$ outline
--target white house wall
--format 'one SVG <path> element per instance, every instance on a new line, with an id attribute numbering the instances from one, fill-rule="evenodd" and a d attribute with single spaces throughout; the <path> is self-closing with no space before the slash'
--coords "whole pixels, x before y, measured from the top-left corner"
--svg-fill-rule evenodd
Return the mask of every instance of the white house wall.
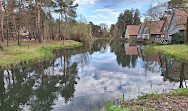
<path id="1" fill-rule="evenodd" d="M 125 34 L 125 38 L 128 38 L 129 39 L 128 29 L 127 29 Z"/>

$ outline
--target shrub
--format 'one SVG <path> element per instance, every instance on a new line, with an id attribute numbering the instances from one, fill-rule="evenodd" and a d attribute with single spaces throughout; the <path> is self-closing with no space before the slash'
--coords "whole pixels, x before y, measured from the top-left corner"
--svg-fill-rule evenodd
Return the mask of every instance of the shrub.
<path id="1" fill-rule="evenodd" d="M 182 31 L 179 32 L 174 35 L 172 40 L 177 42 L 178 43 L 183 43 L 184 41 L 185 33 Z"/>

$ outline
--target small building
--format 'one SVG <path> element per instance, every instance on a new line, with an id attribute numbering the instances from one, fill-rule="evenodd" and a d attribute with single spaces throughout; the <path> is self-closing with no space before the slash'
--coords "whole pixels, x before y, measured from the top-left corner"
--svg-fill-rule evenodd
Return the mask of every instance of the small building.
<path id="1" fill-rule="evenodd" d="M 162 20 L 158 21 L 147 21 L 144 27 L 142 35 L 142 39 L 151 40 L 152 40 L 156 38 L 160 38 L 161 36 L 161 30 L 164 23 L 164 21 Z"/>
<path id="2" fill-rule="evenodd" d="M 137 38 L 140 27 L 140 25 L 127 25 L 126 33 L 125 34 L 125 38 L 127 39 L 131 39 L 136 40 L 136 38 Z"/>
<path id="3" fill-rule="evenodd" d="M 169 40 L 170 42 L 173 41 L 174 34 L 178 33 L 179 32 L 187 30 L 186 29 L 186 23 L 188 15 L 185 11 L 181 10 L 175 10 L 172 16 L 172 18 L 169 25 L 168 30 Z"/>

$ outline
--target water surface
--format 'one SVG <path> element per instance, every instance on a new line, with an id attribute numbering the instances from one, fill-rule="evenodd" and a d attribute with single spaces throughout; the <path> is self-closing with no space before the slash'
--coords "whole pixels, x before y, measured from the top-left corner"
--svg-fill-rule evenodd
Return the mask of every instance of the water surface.
<path id="1" fill-rule="evenodd" d="M 115 41 L 103 40 L 96 41 L 85 47 L 75 49 L 59 50 L 54 50 L 55 58 L 40 60 L 44 62 L 32 62 L 28 64 L 22 64 L 18 66 L 5 69 L 0 68 L 0 109 L 3 111 L 22 110 L 29 111 L 27 110 L 36 111 L 48 111 L 52 110 L 57 111 L 89 111 L 102 108 L 109 101 L 113 101 L 118 99 L 122 99 L 123 95 L 125 95 L 125 99 L 129 99 L 134 98 L 143 93 L 158 93 L 167 92 L 173 89 L 186 87 L 186 83 L 188 79 L 188 67 L 187 63 L 182 63 L 172 60 L 168 57 L 157 52 L 153 53 L 149 53 L 142 50 L 142 45 L 136 44 L 123 43 Z"/>

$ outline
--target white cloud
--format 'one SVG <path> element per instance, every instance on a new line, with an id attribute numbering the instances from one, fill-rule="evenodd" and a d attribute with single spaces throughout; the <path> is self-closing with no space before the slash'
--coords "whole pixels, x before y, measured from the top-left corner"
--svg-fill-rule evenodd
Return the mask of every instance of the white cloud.
<path id="1" fill-rule="evenodd" d="M 102 9 L 98 9 L 92 12 L 100 13 L 98 12 L 105 13 L 109 13 L 109 14 L 118 16 L 124 9 L 112 9 L 108 8 L 104 8 Z M 122 10 L 122 11 L 121 12 L 121 10 Z"/>
<path id="2" fill-rule="evenodd" d="M 98 25 L 101 23 L 105 23 L 109 26 L 111 26 L 111 24 L 115 24 L 116 21 L 111 19 L 114 18 L 116 19 L 122 11 L 120 11 L 124 9 L 116 9 L 105 8 L 101 9 L 97 9 L 93 11 L 91 11 L 97 15 L 90 16 L 91 20 L 93 18 L 94 19 L 98 19 L 92 23 L 94 23 Z"/>
<path id="3" fill-rule="evenodd" d="M 97 0 L 75 0 L 75 3 L 79 3 L 79 5 L 90 5 L 95 4 Z"/>
<path id="4" fill-rule="evenodd" d="M 106 16 L 105 16 L 101 14 L 97 14 L 99 15 L 90 16 L 90 18 L 97 18 L 108 19 L 110 17 Z"/>
<path id="5" fill-rule="evenodd" d="M 93 12 L 105 12 L 114 11 L 114 9 L 106 8 L 102 8 L 104 9 L 98 9 Z"/>

